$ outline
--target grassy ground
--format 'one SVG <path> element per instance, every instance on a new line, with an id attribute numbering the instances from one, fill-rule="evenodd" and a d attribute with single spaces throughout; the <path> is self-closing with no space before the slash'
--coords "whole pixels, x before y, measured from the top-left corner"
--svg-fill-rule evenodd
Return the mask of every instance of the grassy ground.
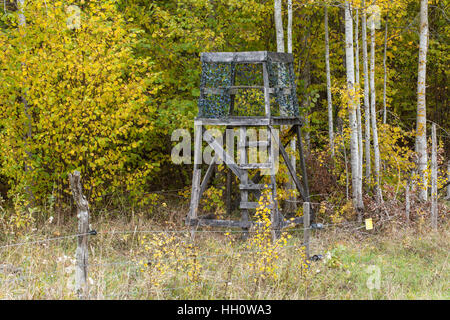
<path id="1" fill-rule="evenodd" d="M 424 226 L 404 227 L 398 222 L 392 221 L 381 228 L 370 231 L 352 228 L 334 227 L 312 232 L 311 254 L 321 254 L 326 258 L 310 264 L 306 269 L 301 248 L 303 236 L 301 230 L 296 229 L 289 232 L 292 237 L 276 247 L 258 245 L 255 240 L 241 241 L 239 233 L 198 232 L 193 244 L 187 233 L 118 233 L 122 231 L 171 229 L 171 226 L 156 226 L 154 222 L 142 220 L 138 223 L 125 222 L 117 218 L 93 221 L 93 226 L 100 234 L 90 237 L 89 278 L 91 299 L 450 299 L 450 278 L 448 260 L 450 249 L 449 223 L 442 224 L 438 233 L 431 232 Z M 76 238 L 66 238 L 60 240 L 4 248 L 0 248 L 0 299 L 76 299 L 74 292 L 74 275 Z M 15 243 L 75 233 L 76 227 L 74 222 L 62 228 L 49 223 L 33 233 L 14 240 Z"/>

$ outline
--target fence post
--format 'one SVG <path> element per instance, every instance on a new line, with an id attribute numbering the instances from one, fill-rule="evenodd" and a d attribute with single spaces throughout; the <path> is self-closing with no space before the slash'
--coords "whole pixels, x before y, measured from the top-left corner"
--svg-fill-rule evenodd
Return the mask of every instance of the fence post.
<path id="1" fill-rule="evenodd" d="M 81 179 L 80 172 L 74 170 L 73 174 L 69 174 L 69 181 L 73 197 L 77 207 L 78 229 L 78 233 L 80 234 L 77 239 L 76 259 L 75 282 L 75 289 L 79 299 L 86 299 L 88 296 L 88 285 L 87 281 L 88 273 L 88 243 L 89 221 L 89 204 L 82 192 Z"/>
<path id="2" fill-rule="evenodd" d="M 310 255 L 310 207 L 310 203 L 308 202 L 304 202 L 303 205 L 303 216 L 304 236 L 304 243 L 305 249 L 306 259 L 309 259 Z"/>

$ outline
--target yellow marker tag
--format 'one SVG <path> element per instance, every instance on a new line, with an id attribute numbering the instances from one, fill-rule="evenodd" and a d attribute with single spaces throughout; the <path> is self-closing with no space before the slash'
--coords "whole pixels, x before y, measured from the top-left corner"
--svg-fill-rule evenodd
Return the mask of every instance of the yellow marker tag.
<path id="1" fill-rule="evenodd" d="M 365 219 L 365 224 L 366 230 L 371 230 L 373 229 L 373 225 L 372 218 L 368 218 L 370 219 Z"/>

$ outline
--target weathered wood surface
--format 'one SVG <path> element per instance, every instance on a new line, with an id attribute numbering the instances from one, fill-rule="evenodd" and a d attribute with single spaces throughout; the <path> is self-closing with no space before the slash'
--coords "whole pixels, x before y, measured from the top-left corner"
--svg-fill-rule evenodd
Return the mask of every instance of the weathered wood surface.
<path id="1" fill-rule="evenodd" d="M 248 158 L 246 146 L 247 142 L 247 127 L 241 127 L 239 131 L 239 140 L 238 145 L 239 155 L 240 169 L 244 169 L 248 162 Z M 243 223 L 247 223 L 249 219 L 249 215 L 248 208 L 242 207 L 242 203 L 248 203 L 248 191 L 244 189 L 243 191 L 241 188 L 241 200 L 240 209 L 242 209 L 241 214 L 241 220 Z M 249 184 L 248 173 L 247 171 L 244 171 L 241 179 L 241 183 L 245 184 Z M 246 239 L 247 234 L 243 235 Z"/>
<path id="2" fill-rule="evenodd" d="M 233 62 L 238 63 L 260 63 L 268 61 L 268 57 L 274 62 L 293 63 L 293 55 L 288 53 L 282 53 L 263 51 L 255 51 L 253 52 L 204 52 L 200 54 L 201 60 L 203 62 L 220 62 L 229 63 Z"/>
<path id="3" fill-rule="evenodd" d="M 187 224 L 190 225 L 190 220 L 197 218 L 198 212 L 198 208 L 200 199 L 201 181 L 201 173 L 202 145 L 203 127 L 200 125 L 196 125 L 195 127 L 194 158 L 194 168 L 191 195 L 190 210 L 187 219 Z M 194 237 L 194 228 L 191 228 L 191 236 Z"/>
<path id="4" fill-rule="evenodd" d="M 206 131 L 204 134 L 205 141 L 208 143 L 215 152 L 225 163 L 239 179 L 242 179 L 242 175 L 244 174 L 244 171 L 240 169 L 233 159 L 223 148 L 211 134 Z"/>
<path id="5" fill-rule="evenodd" d="M 304 242 L 306 258 L 309 259 L 310 255 L 310 203 L 308 202 L 304 202 L 303 205 L 303 217 L 304 237 Z"/>
<path id="6" fill-rule="evenodd" d="M 77 208 L 78 226 L 78 234 L 76 254 L 75 284 L 75 289 L 79 299 L 85 299 L 88 295 L 88 284 L 87 280 L 88 274 L 88 243 L 89 221 L 89 204 L 82 192 L 81 179 L 81 175 L 79 171 L 74 171 L 73 174 L 69 174 L 69 182 L 74 200 Z"/>
<path id="7" fill-rule="evenodd" d="M 243 184 L 243 183 L 239 185 L 239 188 L 245 190 L 257 190 L 268 189 L 272 189 L 273 187 L 273 185 L 271 184 Z"/>
<path id="8" fill-rule="evenodd" d="M 210 118 L 199 118 L 199 117 L 194 120 L 194 125 L 203 125 L 226 126 L 234 126 L 238 127 L 245 126 L 255 126 L 282 125 L 302 125 L 302 121 L 298 118 L 294 117 L 270 117 L 272 118 L 264 117 L 257 117 L 259 116 L 251 117 L 246 117 L 232 116 L 234 117 Z"/>
<path id="9" fill-rule="evenodd" d="M 199 198 L 201 198 L 205 190 L 207 189 L 208 185 L 209 182 L 215 170 L 215 166 L 217 162 L 218 158 L 218 155 L 216 154 L 210 164 L 207 170 L 203 179 L 200 187 Z"/>
<path id="10" fill-rule="evenodd" d="M 272 164 L 270 163 L 249 163 L 245 164 L 241 164 L 238 166 L 239 168 L 244 170 L 259 169 L 268 169 L 272 168 Z"/>

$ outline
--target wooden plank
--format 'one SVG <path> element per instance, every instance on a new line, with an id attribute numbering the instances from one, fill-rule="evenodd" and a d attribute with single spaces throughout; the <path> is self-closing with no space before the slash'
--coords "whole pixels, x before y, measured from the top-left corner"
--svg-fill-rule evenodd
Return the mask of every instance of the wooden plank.
<path id="1" fill-rule="evenodd" d="M 233 175 L 231 169 L 228 168 L 226 172 L 226 212 L 228 216 L 231 215 L 232 207 L 232 201 L 231 197 L 232 193 Z"/>
<path id="2" fill-rule="evenodd" d="M 251 164 L 243 164 L 239 165 L 239 168 L 244 170 L 259 169 L 270 169 L 272 168 L 272 164 L 270 163 L 255 163 Z"/>
<path id="3" fill-rule="evenodd" d="M 256 190 L 271 189 L 273 188 L 272 184 L 240 184 L 239 187 L 240 189 L 251 190 Z"/>
<path id="4" fill-rule="evenodd" d="M 270 118 L 257 116 L 251 117 L 231 116 L 233 117 L 227 116 L 229 117 L 215 118 L 205 118 L 197 117 L 194 121 L 194 125 L 202 125 L 225 126 L 256 126 L 281 125 L 302 125 L 302 121 L 298 118 L 294 117 L 274 117 Z M 266 110 L 267 113 L 267 107 Z"/>
<path id="5" fill-rule="evenodd" d="M 203 126 L 199 125 L 195 125 L 195 129 L 194 156 L 194 168 L 192 184 L 190 208 L 187 219 L 187 223 L 189 226 L 189 221 L 197 218 L 198 213 L 198 209 L 200 197 L 201 171 L 202 140 L 203 130 Z M 194 233 L 195 229 L 191 227 L 191 237 L 194 237 Z"/>
<path id="6" fill-rule="evenodd" d="M 233 62 L 238 63 L 259 63 L 267 60 L 267 51 L 255 51 L 253 52 L 201 52 L 200 57 L 202 62 L 206 62 L 219 63 L 217 62 L 229 63 Z"/>
<path id="7" fill-rule="evenodd" d="M 268 147 L 269 145 L 268 141 L 249 141 L 246 143 L 246 147 L 251 148 L 264 147 Z"/>
<path id="8" fill-rule="evenodd" d="M 240 204 L 240 208 L 243 209 L 255 209 L 259 207 L 261 205 L 257 202 L 241 202 Z M 273 208 L 273 205 L 269 205 L 269 208 Z"/>
<path id="9" fill-rule="evenodd" d="M 238 144 L 239 154 L 239 161 L 241 170 L 248 162 L 248 158 L 246 146 L 247 142 L 247 127 L 241 127 L 239 131 L 239 140 Z M 248 222 L 249 218 L 249 214 L 247 208 L 242 208 L 242 206 L 239 208 L 244 210 L 241 211 L 241 221 Z M 241 203 L 244 203 L 248 201 L 248 190 L 241 190 Z M 241 181 L 242 184 L 249 184 L 248 177 L 248 172 L 245 171 L 242 176 Z M 247 233 L 244 237 L 248 237 Z"/>
<path id="10" fill-rule="evenodd" d="M 270 120 L 264 117 L 224 117 L 222 118 L 196 118 L 194 121 L 195 124 L 209 125 L 226 126 L 234 126 L 238 127 L 245 126 L 266 126 L 270 124 Z"/>
<path id="11" fill-rule="evenodd" d="M 234 62 L 235 63 L 259 63 L 267 61 L 269 56 L 273 62 L 293 63 L 293 55 L 289 53 L 282 53 L 263 51 L 254 51 L 252 52 L 201 52 L 200 57 L 202 62 L 211 62 L 215 63 L 219 62 L 228 63 Z"/>

